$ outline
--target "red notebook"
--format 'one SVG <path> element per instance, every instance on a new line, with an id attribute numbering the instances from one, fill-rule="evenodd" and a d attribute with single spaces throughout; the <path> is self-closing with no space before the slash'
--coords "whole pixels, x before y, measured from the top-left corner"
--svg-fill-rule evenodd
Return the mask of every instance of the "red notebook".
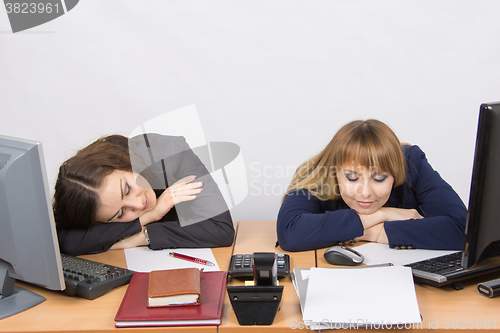
<path id="1" fill-rule="evenodd" d="M 149 274 L 138 272 L 134 273 L 120 306 L 115 317 L 115 327 L 163 326 L 207 325 L 220 325 L 221 321 L 222 307 L 227 279 L 227 272 L 223 271 L 213 271 L 211 272 L 202 272 L 200 278 L 201 292 L 200 301 L 200 305 L 176 307 L 163 307 L 153 308 L 147 307 Z"/>

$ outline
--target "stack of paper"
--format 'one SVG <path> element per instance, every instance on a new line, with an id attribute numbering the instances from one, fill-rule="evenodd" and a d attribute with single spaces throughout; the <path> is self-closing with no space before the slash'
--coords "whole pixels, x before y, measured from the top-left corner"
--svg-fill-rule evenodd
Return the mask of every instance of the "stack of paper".
<path id="1" fill-rule="evenodd" d="M 301 299 L 304 323 L 311 329 L 360 328 L 362 327 L 379 329 L 384 328 L 400 328 L 417 327 L 421 322 L 414 286 L 411 268 L 398 266 L 390 266 L 388 267 L 376 267 L 360 269 L 352 268 L 311 268 L 307 279 L 307 271 L 299 269 L 294 270 L 294 284 Z M 304 287 L 308 288 L 304 299 Z"/>

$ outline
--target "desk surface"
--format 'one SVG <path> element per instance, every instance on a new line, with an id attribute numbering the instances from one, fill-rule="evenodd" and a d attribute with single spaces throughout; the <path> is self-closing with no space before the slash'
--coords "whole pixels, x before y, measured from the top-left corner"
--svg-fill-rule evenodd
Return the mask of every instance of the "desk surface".
<path id="1" fill-rule="evenodd" d="M 73 331 L 104 332 L 117 330 L 138 332 L 171 329 L 186 332 L 223 332 L 270 331 L 274 332 L 287 331 L 298 328 L 302 320 L 298 298 L 290 279 L 280 279 L 280 284 L 284 285 L 284 298 L 272 326 L 239 326 L 226 293 L 221 325 L 208 327 L 144 328 L 125 328 L 115 329 L 114 324 L 114 317 L 128 286 L 121 286 L 92 301 L 76 297 L 68 297 L 59 292 L 54 292 L 22 283 L 18 284 L 48 298 L 45 302 L 22 313 L 0 321 L 0 332 L 69 332 Z M 421 327 L 415 327 L 419 330 L 445 330 L 454 328 L 483 329 L 500 329 L 500 297 L 491 299 L 478 295 L 476 289 L 477 283 L 499 276 L 482 277 L 463 282 L 464 290 L 457 291 L 449 287 L 437 288 L 425 285 L 415 285 L 420 311 L 423 319 Z M 213 252 L 221 270 L 229 267 L 230 256 L 234 253 L 251 253 L 261 251 L 267 252 L 288 253 L 291 259 L 291 268 L 302 267 L 331 267 L 323 258 L 324 249 L 304 252 L 286 252 L 274 247 L 276 240 L 275 221 L 246 221 L 237 223 L 236 240 L 232 247 L 214 248 Z M 83 256 L 85 258 L 118 266 L 125 267 L 125 257 L 122 250 L 115 250 L 100 254 Z M 229 279 L 228 285 L 243 284 L 239 279 Z"/>
<path id="2" fill-rule="evenodd" d="M 94 300 L 89 300 L 78 297 L 69 297 L 60 292 L 56 292 L 23 283 L 17 284 L 31 290 L 45 297 L 46 301 L 37 306 L 22 313 L 0 320 L 0 332 L 73 332 L 77 331 L 86 332 L 105 332 L 117 330 L 122 331 L 132 330 L 138 332 L 156 330 L 166 328 L 115 328 L 114 318 L 128 285 L 121 286 Z M 126 262 L 123 250 L 110 250 L 105 253 L 81 256 L 84 258 L 121 267 L 126 267 Z M 229 266 L 232 247 L 211 249 L 221 269 Z M 217 326 L 193 327 L 169 328 L 188 332 L 217 332 Z"/>

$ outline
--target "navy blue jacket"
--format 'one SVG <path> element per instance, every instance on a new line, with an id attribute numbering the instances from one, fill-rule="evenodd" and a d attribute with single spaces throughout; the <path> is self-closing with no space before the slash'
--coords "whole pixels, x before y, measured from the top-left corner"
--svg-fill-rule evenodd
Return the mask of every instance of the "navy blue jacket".
<path id="1" fill-rule="evenodd" d="M 431 249 L 462 250 L 467 210 L 462 201 L 450 185 L 446 183 L 430 165 L 421 149 L 417 146 L 404 146 L 404 152 L 407 162 L 407 175 L 405 183 L 393 189 L 388 202 L 388 206 L 397 208 L 416 209 L 425 218 L 385 222 L 384 227 L 389 240 L 389 247 L 410 245 L 414 248 Z M 321 201 L 306 190 L 301 189 L 289 193 L 284 200 L 278 214 L 277 223 L 277 233 L 280 246 L 286 251 L 301 251 L 329 247 L 340 241 L 347 241 L 363 235 L 364 229 L 358 214 L 347 206 L 342 199 L 336 200 Z"/>

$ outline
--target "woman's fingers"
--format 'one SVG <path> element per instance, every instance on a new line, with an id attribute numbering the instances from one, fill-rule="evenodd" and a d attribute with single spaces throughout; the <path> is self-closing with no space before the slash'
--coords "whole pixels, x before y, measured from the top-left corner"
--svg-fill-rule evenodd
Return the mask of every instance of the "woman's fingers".
<path id="1" fill-rule="evenodd" d="M 190 175 L 183 178 L 174 183 L 171 187 L 175 187 L 176 186 L 181 185 L 192 182 L 193 181 L 198 177 L 194 175 Z"/>
<path id="2" fill-rule="evenodd" d="M 168 189 L 170 193 L 170 196 L 174 204 L 181 203 L 179 202 L 194 200 L 199 193 L 203 190 L 202 185 L 203 187 L 203 182 L 193 182 L 196 178 L 196 176 L 192 175 L 183 178 L 176 182 L 171 186 Z"/>
<path id="3" fill-rule="evenodd" d="M 203 189 L 201 188 L 203 184 L 202 182 L 195 182 L 197 183 L 193 183 L 177 185 L 170 187 L 169 187 L 171 195 L 171 196 L 175 201 L 175 198 L 179 198 L 182 200 L 183 197 L 195 196 L 200 193 Z"/>
<path id="4" fill-rule="evenodd" d="M 141 219 L 141 223 L 146 224 L 152 221 L 156 221 L 162 218 L 176 204 L 181 202 L 194 200 L 203 189 L 202 188 L 203 182 L 193 182 L 196 178 L 196 176 L 187 176 L 176 182 L 171 186 L 163 191 L 163 192 L 157 199 L 156 205 L 153 210 L 149 213 L 143 215 L 150 214 L 143 217 L 144 223 Z"/>

